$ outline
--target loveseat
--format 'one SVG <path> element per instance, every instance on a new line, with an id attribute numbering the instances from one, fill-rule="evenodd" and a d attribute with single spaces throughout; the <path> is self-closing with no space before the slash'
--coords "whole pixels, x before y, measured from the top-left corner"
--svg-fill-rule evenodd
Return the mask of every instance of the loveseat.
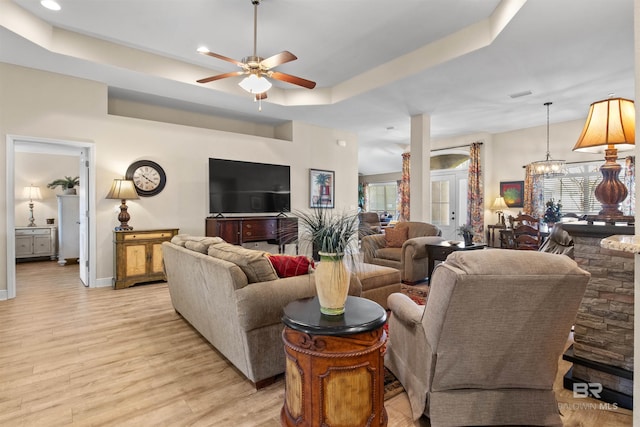
<path id="1" fill-rule="evenodd" d="M 426 244 L 440 242 L 444 240 L 441 236 L 441 230 L 436 226 L 428 223 L 406 221 L 408 222 L 399 222 L 392 228 L 386 228 L 385 234 L 364 236 L 361 241 L 361 246 L 364 262 L 394 268 L 400 270 L 402 282 L 411 284 L 421 282 L 427 277 L 428 267 L 428 256 L 426 250 Z"/>
<path id="2" fill-rule="evenodd" d="M 192 236 L 181 234 L 162 245 L 164 263 L 171 300 L 175 310 L 240 371 L 259 388 L 269 384 L 275 376 L 285 371 L 285 359 L 281 335 L 284 326 L 281 322 L 283 308 L 291 301 L 316 295 L 314 273 L 291 277 L 279 278 L 265 252 L 247 249 L 240 246 L 232 245 L 217 237 Z M 399 274 L 391 269 L 378 269 L 374 265 L 351 275 L 349 294 L 386 302 L 388 295 L 400 291 Z"/>

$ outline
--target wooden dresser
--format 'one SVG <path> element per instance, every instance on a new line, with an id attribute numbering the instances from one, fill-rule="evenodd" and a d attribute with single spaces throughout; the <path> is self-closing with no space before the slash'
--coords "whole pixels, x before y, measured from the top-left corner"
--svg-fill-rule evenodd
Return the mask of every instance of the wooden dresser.
<path id="1" fill-rule="evenodd" d="M 248 242 L 254 242 L 265 241 L 272 244 L 277 244 L 279 249 L 279 253 L 284 253 L 284 248 L 286 244 L 297 242 L 298 236 L 298 220 L 294 217 L 281 217 L 271 216 L 269 217 L 240 217 L 218 218 L 207 218 L 205 229 L 206 236 L 215 237 L 220 237 L 227 242 L 232 244 L 241 245 Z"/>
<path id="2" fill-rule="evenodd" d="M 178 229 L 170 229 L 114 231 L 114 249 L 115 269 L 113 283 L 114 289 L 126 288 L 138 283 L 166 280 L 163 267 L 162 242 L 169 241 L 178 233 Z"/>

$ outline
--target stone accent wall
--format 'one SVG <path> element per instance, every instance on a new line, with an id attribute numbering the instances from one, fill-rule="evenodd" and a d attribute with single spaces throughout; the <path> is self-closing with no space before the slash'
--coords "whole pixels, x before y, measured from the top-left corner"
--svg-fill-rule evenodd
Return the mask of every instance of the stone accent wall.
<path id="1" fill-rule="evenodd" d="M 602 237 L 573 236 L 575 247 L 575 261 L 592 275 L 576 319 L 574 339 L 574 355 L 578 357 L 633 371 L 634 323 L 634 254 L 620 251 L 615 251 L 599 247 Z M 615 388 L 608 377 L 594 378 L 594 373 L 590 372 L 587 379 L 574 371 L 575 375 L 591 381 L 605 383 L 612 389 L 628 393 L 628 384 L 621 384 Z"/>

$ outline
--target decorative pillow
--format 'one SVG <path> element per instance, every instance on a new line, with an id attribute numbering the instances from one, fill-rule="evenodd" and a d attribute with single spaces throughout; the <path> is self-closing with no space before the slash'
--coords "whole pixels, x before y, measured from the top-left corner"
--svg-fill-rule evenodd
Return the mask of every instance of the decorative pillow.
<path id="1" fill-rule="evenodd" d="M 239 246 L 226 243 L 218 243 L 209 246 L 208 255 L 234 263 L 240 267 L 247 277 L 249 283 L 263 282 L 266 281 L 277 280 L 278 276 L 274 268 L 267 258 L 264 256 L 265 252 L 248 249 Z"/>
<path id="2" fill-rule="evenodd" d="M 406 227 L 396 228 L 385 228 L 385 235 L 386 247 L 397 248 L 401 248 L 403 244 L 408 238 L 408 228 Z"/>
<path id="3" fill-rule="evenodd" d="M 315 267 L 313 261 L 305 256 L 280 255 L 266 254 L 266 255 L 273 266 L 277 274 L 280 278 L 291 277 L 310 273 Z"/>

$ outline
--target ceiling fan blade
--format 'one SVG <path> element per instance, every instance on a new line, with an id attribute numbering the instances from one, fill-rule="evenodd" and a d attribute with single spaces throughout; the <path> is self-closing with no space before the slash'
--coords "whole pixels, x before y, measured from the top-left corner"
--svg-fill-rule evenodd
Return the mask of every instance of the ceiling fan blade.
<path id="1" fill-rule="evenodd" d="M 221 55 L 208 51 L 199 51 L 199 53 L 216 58 L 229 62 L 230 62 L 240 67 L 244 67 L 244 63 L 234 59 Z"/>
<path id="2" fill-rule="evenodd" d="M 282 51 L 282 52 L 265 59 L 260 62 L 261 66 L 267 69 L 269 69 L 282 64 L 298 59 L 295 55 L 290 52 L 286 51 Z"/>
<path id="3" fill-rule="evenodd" d="M 298 77 L 280 72 L 275 71 L 270 73 L 270 77 L 274 78 L 274 79 L 301 86 L 309 89 L 313 89 L 316 85 L 315 82 Z"/>
<path id="4" fill-rule="evenodd" d="M 231 72 L 213 76 L 210 77 L 197 80 L 198 83 L 207 83 L 213 81 L 218 80 L 229 77 L 239 76 L 245 74 L 245 71 L 237 71 L 235 72 Z"/>
<path id="5" fill-rule="evenodd" d="M 262 92 L 264 93 L 256 94 L 255 95 L 255 99 L 256 101 L 264 99 L 268 98 L 267 97 L 267 92 Z"/>

